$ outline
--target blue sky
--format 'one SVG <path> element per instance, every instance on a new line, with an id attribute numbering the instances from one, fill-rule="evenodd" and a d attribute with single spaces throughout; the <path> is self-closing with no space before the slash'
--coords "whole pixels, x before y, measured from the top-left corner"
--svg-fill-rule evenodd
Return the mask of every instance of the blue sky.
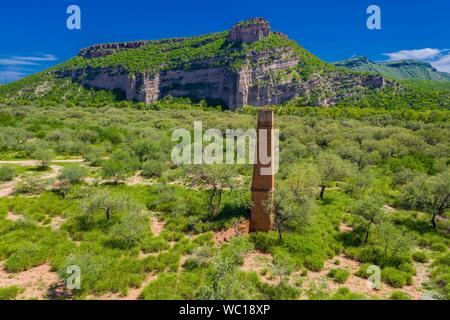
<path id="1" fill-rule="evenodd" d="M 79 49 L 96 43 L 189 36 L 229 29 L 235 22 L 253 17 L 261 16 L 269 20 L 273 30 L 282 31 L 325 61 L 336 61 L 356 55 L 363 55 L 375 60 L 418 58 L 431 62 L 440 70 L 450 72 L 450 0 L 409 1 L 403 0 L 317 0 L 313 1 L 293 0 L 230 0 L 226 1 L 218 0 L 78 0 L 2 0 L 0 4 L 0 83 L 11 81 L 61 62 L 77 54 Z M 366 28 L 367 7 L 373 4 L 379 5 L 382 15 L 382 30 L 370 30 Z M 81 30 L 68 30 L 66 26 L 66 9 L 71 3 L 81 7 Z"/>

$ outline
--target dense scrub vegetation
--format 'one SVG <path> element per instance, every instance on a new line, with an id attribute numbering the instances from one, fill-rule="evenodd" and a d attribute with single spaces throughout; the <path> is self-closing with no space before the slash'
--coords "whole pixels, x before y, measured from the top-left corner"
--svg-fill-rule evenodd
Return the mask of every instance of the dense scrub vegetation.
<path id="1" fill-rule="evenodd" d="M 13 195 L 0 198 L 0 260 L 8 273 L 20 272 L 48 262 L 61 279 L 68 279 L 67 266 L 76 265 L 82 269 L 82 289 L 73 289 L 73 298 L 83 298 L 114 293 L 126 295 L 130 288 L 144 286 L 139 298 L 148 299 L 295 299 L 302 297 L 317 299 L 361 299 L 367 297 L 344 288 L 334 292 L 325 288 L 312 290 L 302 285 L 309 273 L 323 270 L 325 263 L 339 255 L 345 255 L 362 264 L 357 275 L 350 275 L 347 269 L 337 265 L 327 274 L 331 281 L 345 285 L 350 276 L 369 277 L 368 268 L 373 263 L 381 268 L 383 283 L 399 289 L 391 299 L 408 299 L 401 289 L 413 282 L 417 264 L 426 264 L 431 276 L 425 287 L 437 298 L 450 299 L 449 247 L 450 137 L 449 111 L 386 110 L 375 108 L 334 108 L 325 109 L 276 106 L 276 124 L 280 131 L 280 163 L 275 201 L 277 228 L 274 232 L 238 236 L 223 245 L 214 245 L 214 233 L 237 225 L 249 216 L 251 165 L 227 166 L 225 170 L 211 165 L 206 172 L 196 167 L 175 166 L 170 160 L 172 130 L 176 128 L 192 129 L 193 121 L 202 119 L 204 128 L 254 128 L 256 109 L 248 108 L 232 113 L 209 109 L 203 104 L 193 105 L 184 100 L 164 100 L 152 106 L 131 105 L 127 108 L 112 107 L 22 106 L 3 105 L 0 109 L 0 160 L 36 159 L 36 164 L 25 166 L 0 164 L 0 180 L 9 182 L 18 177 L 22 183 Z M 265 281 L 261 273 L 242 268 L 246 255 L 255 251 L 270 254 L 273 266 L 263 272 L 274 281 Z M 55 181 L 42 185 L 41 176 L 50 172 L 55 165 L 62 167 Z M 12 298 L 19 294 L 20 288 L 0 288 L 0 296 Z M 163 232 L 152 232 L 151 219 L 164 220 Z M 84 158 L 84 163 L 58 163 L 53 160 Z M 351 227 L 348 232 L 341 232 L 342 224 Z M 8 218 L 11 213 L 22 218 Z"/>

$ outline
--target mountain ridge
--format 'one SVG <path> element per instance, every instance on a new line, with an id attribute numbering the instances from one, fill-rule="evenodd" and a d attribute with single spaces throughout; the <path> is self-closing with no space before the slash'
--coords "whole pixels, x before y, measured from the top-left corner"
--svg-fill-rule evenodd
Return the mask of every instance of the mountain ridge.
<path id="1" fill-rule="evenodd" d="M 80 50 L 79 55 L 34 77 L 37 81 L 27 79 L 12 86 L 19 90 L 10 90 L 9 97 L 22 98 L 32 98 L 48 95 L 55 96 L 55 87 L 60 87 L 77 85 L 86 88 L 116 92 L 119 98 L 149 104 L 165 97 L 185 97 L 197 100 L 206 99 L 233 109 L 248 105 L 261 106 L 279 104 L 295 98 L 304 97 L 313 105 L 325 106 L 332 105 L 345 98 L 360 95 L 367 91 L 385 88 L 397 84 L 379 75 L 368 75 L 342 70 L 324 62 L 281 33 L 271 31 L 269 23 L 261 18 L 255 18 L 235 24 L 230 30 L 188 38 L 178 38 L 148 41 L 139 41 L 96 45 Z M 69 91 L 64 97 L 72 95 Z"/>
<path id="2" fill-rule="evenodd" d="M 413 79 L 418 80 L 449 81 L 450 81 L 450 73 L 440 72 L 428 62 L 417 60 L 399 60 L 379 62 L 375 62 L 363 56 L 357 56 L 355 57 L 332 63 L 336 66 L 343 67 L 353 71 L 374 72 L 399 80 L 409 80 Z"/>

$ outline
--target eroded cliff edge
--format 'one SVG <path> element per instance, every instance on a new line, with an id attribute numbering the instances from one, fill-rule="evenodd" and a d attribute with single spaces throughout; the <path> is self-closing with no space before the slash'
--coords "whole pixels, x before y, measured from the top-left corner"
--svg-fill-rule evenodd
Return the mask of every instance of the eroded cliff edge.
<path id="1" fill-rule="evenodd" d="M 81 50 L 79 56 L 83 63 L 82 67 L 76 64 L 71 68 L 65 68 L 55 71 L 58 76 L 67 77 L 83 85 L 94 88 L 123 91 L 125 99 L 149 104 L 167 96 L 214 100 L 232 109 L 248 105 L 259 106 L 276 104 L 298 97 L 313 97 L 317 105 L 331 105 L 344 98 L 368 89 L 379 88 L 389 85 L 389 81 L 380 76 L 345 72 L 336 68 L 312 67 L 307 53 L 298 50 L 286 36 L 280 33 L 271 32 L 269 23 L 261 17 L 236 24 L 221 40 L 221 35 L 201 38 L 197 41 L 190 41 L 186 38 L 97 45 Z M 169 61 L 161 58 L 159 65 L 142 62 L 147 67 L 142 70 L 133 70 L 124 63 L 111 63 L 118 57 L 126 58 L 124 51 L 141 54 L 143 50 L 149 51 L 146 59 L 152 59 L 151 50 L 155 50 L 155 56 L 163 55 L 170 56 L 172 52 L 186 50 L 186 55 L 200 50 L 200 47 L 209 49 L 190 59 L 178 54 Z M 223 41 L 215 50 L 209 48 L 219 41 Z"/>

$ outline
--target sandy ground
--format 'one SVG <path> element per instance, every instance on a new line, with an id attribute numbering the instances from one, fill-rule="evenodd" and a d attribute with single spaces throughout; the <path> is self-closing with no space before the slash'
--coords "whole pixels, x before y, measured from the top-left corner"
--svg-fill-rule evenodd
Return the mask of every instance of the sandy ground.
<path id="1" fill-rule="evenodd" d="M 350 226 L 344 223 L 341 223 L 339 229 L 341 233 L 348 233 L 353 231 L 353 228 Z"/>
<path id="2" fill-rule="evenodd" d="M 53 231 L 59 230 L 62 224 L 67 221 L 67 219 L 60 216 L 56 216 L 52 218 L 50 225 Z"/>
<path id="3" fill-rule="evenodd" d="M 146 178 L 141 175 L 142 171 L 141 170 L 137 170 L 134 175 L 125 180 L 125 185 L 131 186 L 138 185 L 150 185 L 154 184 L 154 181 Z"/>
<path id="4" fill-rule="evenodd" d="M 163 230 L 165 226 L 165 222 L 163 221 L 161 221 L 154 217 L 152 217 L 151 220 L 151 225 L 150 225 L 152 233 L 155 236 L 159 236 Z"/>
<path id="5" fill-rule="evenodd" d="M 47 264 L 32 268 L 26 271 L 14 274 L 6 272 L 3 268 L 3 264 L 0 262 L 0 287 L 6 287 L 15 285 L 25 290 L 15 298 L 20 299 L 45 299 L 48 291 L 48 288 L 57 281 L 57 277 L 56 273 L 50 271 L 50 266 Z"/>
<path id="6" fill-rule="evenodd" d="M 299 272 L 292 273 L 288 282 L 294 286 L 298 286 L 303 289 L 301 299 L 308 299 L 307 292 L 308 289 L 321 288 L 331 293 L 336 292 L 339 288 L 346 287 L 356 293 L 375 298 L 388 299 L 394 291 L 400 291 L 406 293 L 416 300 L 421 299 L 424 292 L 421 285 L 429 280 L 429 275 L 427 271 L 429 264 L 416 263 L 415 266 L 417 273 L 413 278 L 413 285 L 400 288 L 394 288 L 382 282 L 380 290 L 372 290 L 368 284 L 367 280 L 354 275 L 360 267 L 360 263 L 349 258 L 343 255 L 339 255 L 325 262 L 323 270 L 319 272 L 308 271 L 306 276 L 301 276 Z M 274 268 L 272 255 L 270 254 L 257 251 L 251 251 L 245 258 L 240 270 L 248 272 L 253 271 L 259 274 L 261 281 L 272 285 L 280 283 L 280 279 L 272 275 Z M 344 284 L 340 284 L 329 278 L 328 275 L 330 269 L 341 268 L 349 270 L 351 274 L 349 278 Z M 335 264 L 338 259 L 339 264 Z"/>
<path id="7" fill-rule="evenodd" d="M 354 275 L 358 270 L 361 264 L 342 255 L 332 258 L 326 262 L 323 270 L 319 272 L 313 272 L 309 271 L 302 284 L 302 288 L 320 287 L 320 284 L 326 283 L 329 290 L 333 292 L 337 291 L 340 287 L 346 287 L 353 292 L 358 293 L 377 298 L 387 299 L 395 291 L 399 291 L 407 293 L 415 300 L 420 299 L 422 295 L 422 283 L 428 281 L 429 277 L 427 270 L 427 265 L 417 263 L 415 266 L 417 273 L 413 278 L 413 285 L 400 288 L 394 288 L 384 283 L 381 284 L 381 290 L 372 290 L 368 285 L 367 280 Z M 327 277 L 329 271 L 336 268 L 343 268 L 349 270 L 352 274 L 344 284 L 340 284 Z M 339 265 L 334 264 L 336 260 L 339 260 Z"/>
<path id="8" fill-rule="evenodd" d="M 398 210 L 386 204 L 384 205 L 383 206 L 383 210 L 388 213 L 396 212 Z"/>
<path id="9" fill-rule="evenodd" d="M 40 165 L 40 161 L 38 160 L 0 160 L 0 165 L 5 164 L 9 164 L 21 166 L 36 166 Z M 52 160 L 51 163 L 79 163 L 84 162 L 84 159 L 67 159 L 63 160 Z"/>
<path id="10" fill-rule="evenodd" d="M 269 273 L 262 274 L 264 270 L 269 270 L 274 268 L 273 263 L 273 258 L 271 254 L 265 253 L 258 251 L 252 251 L 245 256 L 244 261 L 240 269 L 246 272 L 254 271 L 259 274 L 262 282 L 273 285 L 278 283 L 279 280 L 271 277 Z"/>
<path id="11" fill-rule="evenodd" d="M 12 195 L 14 192 L 14 190 L 17 185 L 22 179 L 21 177 L 16 177 L 11 181 L 4 183 L 0 185 L 0 197 L 6 197 Z M 46 172 L 40 175 L 38 179 L 45 180 L 49 180 L 58 177 L 61 171 L 62 167 L 58 165 L 50 165 L 51 172 Z M 53 185 L 52 185 L 47 188 L 49 188 L 53 187 Z M 34 160 L 26 160 L 29 161 L 36 161 Z"/>
<path id="12" fill-rule="evenodd" d="M 7 214 L 6 219 L 12 221 L 18 221 L 24 218 L 23 217 L 21 214 L 16 214 L 11 211 L 8 211 Z"/>

